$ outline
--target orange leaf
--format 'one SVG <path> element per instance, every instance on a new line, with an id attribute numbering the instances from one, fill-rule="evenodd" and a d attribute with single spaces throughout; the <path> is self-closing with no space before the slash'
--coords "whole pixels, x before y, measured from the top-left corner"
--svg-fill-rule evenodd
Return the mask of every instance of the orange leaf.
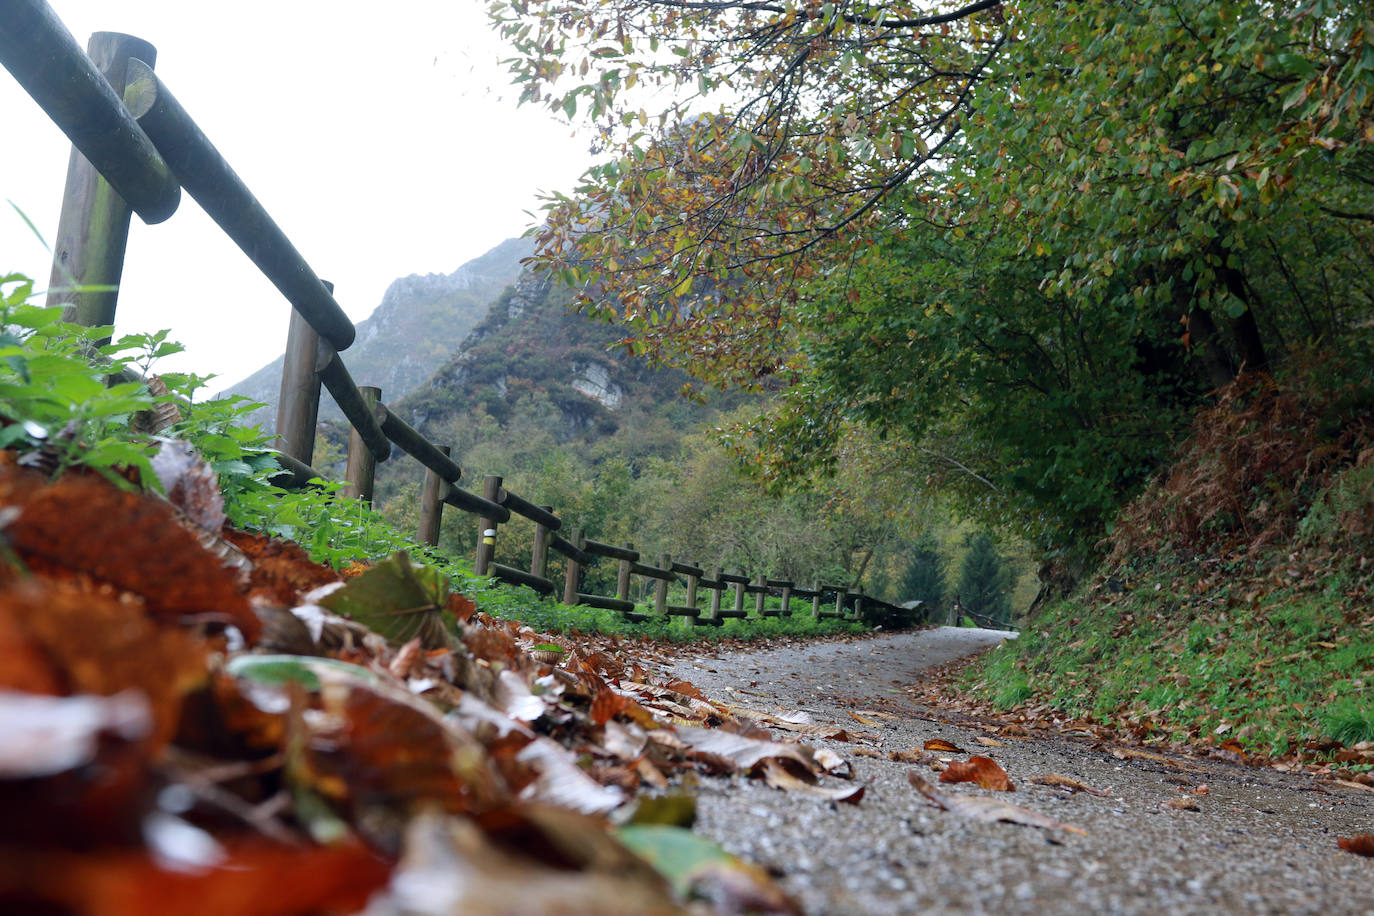
<path id="1" fill-rule="evenodd" d="M 923 746 L 923 750 L 957 753 L 964 753 L 963 749 L 958 747 L 952 743 L 941 739 L 930 739 L 925 742 Z"/>
<path id="2" fill-rule="evenodd" d="M 261 626 L 238 587 L 235 577 L 180 523 L 170 505 L 144 494 L 120 490 L 102 479 L 70 473 L 50 485 L 41 474 L 10 467 L 0 468 L 0 505 L 19 509 L 17 516 L 6 526 L 5 535 L 14 551 L 32 567 L 86 575 L 142 598 L 148 610 L 159 617 L 211 619 L 236 626 L 250 643 L 257 639 Z"/>
<path id="3" fill-rule="evenodd" d="M 1351 838 L 1338 838 L 1338 848 L 1361 856 L 1374 857 L 1374 835 L 1361 835 Z"/>
<path id="4" fill-rule="evenodd" d="M 974 782 L 984 789 L 1003 791 L 1014 791 L 1014 787 L 1010 782 L 1006 772 L 994 761 L 986 757 L 974 755 L 968 761 L 952 763 L 940 776 L 939 781 L 947 783 Z"/>

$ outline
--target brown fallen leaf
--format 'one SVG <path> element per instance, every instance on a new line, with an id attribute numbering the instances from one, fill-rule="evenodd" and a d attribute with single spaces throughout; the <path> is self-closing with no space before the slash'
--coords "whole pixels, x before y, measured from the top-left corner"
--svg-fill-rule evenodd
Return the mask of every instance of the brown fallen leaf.
<path id="1" fill-rule="evenodd" d="M 908 781 L 912 786 L 934 804 L 950 813 L 987 822 L 1007 822 L 1047 829 L 1061 829 L 1081 835 L 1086 835 L 1085 831 L 1026 808 L 1008 803 L 996 798 L 947 795 L 939 792 L 933 785 L 913 771 L 908 771 Z"/>
<path id="2" fill-rule="evenodd" d="M 720 730 L 681 725 L 676 725 L 673 730 L 678 738 L 683 741 L 694 755 L 725 763 L 730 770 L 748 771 L 765 759 L 780 759 L 792 761 L 800 765 L 808 772 L 815 771 L 814 757 L 809 750 L 800 745 L 766 741 Z"/>
<path id="3" fill-rule="evenodd" d="M 1168 800 L 1162 804 L 1165 806 L 1176 810 L 1193 811 L 1201 810 L 1194 798 L 1190 797 L 1181 797 Z"/>
<path id="4" fill-rule="evenodd" d="M 851 710 L 848 714 L 854 719 L 862 724 L 872 727 L 879 726 L 882 724 L 876 720 L 852 711 Z"/>
<path id="5" fill-rule="evenodd" d="M 854 756 L 876 759 L 883 759 L 884 755 L 878 750 L 872 748 L 861 746 L 857 746 L 850 752 Z"/>
<path id="6" fill-rule="evenodd" d="M 930 763 L 934 758 L 933 753 L 928 751 L 914 750 L 900 750 L 887 753 L 887 759 L 897 762 L 916 764 L 921 764 Z"/>
<path id="7" fill-rule="evenodd" d="M 1081 792 L 1100 797 L 1109 797 L 1112 793 L 1108 790 L 1101 790 L 1095 789 L 1078 780 L 1059 774 L 1051 773 L 1040 776 L 1032 777 L 1030 781 L 1037 784 L 1067 789 L 1071 792 Z"/>
<path id="8" fill-rule="evenodd" d="M 1014 787 L 1011 783 L 1005 770 L 992 759 L 974 754 L 969 760 L 951 763 L 938 780 L 943 783 L 951 783 L 974 782 L 982 788 L 997 791 L 1014 791 Z"/>
<path id="9" fill-rule="evenodd" d="M 1201 768 L 1196 765 L 1177 760 L 1158 754 L 1128 747 L 1118 746 L 1103 746 L 1107 751 L 1119 760 L 1142 760 L 1160 763 L 1180 769 L 1194 771 L 1201 771 Z"/>
<path id="10" fill-rule="evenodd" d="M 986 746 L 993 747 L 1002 747 L 1007 746 L 1002 742 L 989 737 L 981 736 L 975 736 L 975 740 Z"/>
<path id="11" fill-rule="evenodd" d="M 1351 838 L 1338 838 L 1338 847 L 1342 850 L 1366 857 L 1374 857 L 1374 835 L 1361 835 Z"/>
<path id="12" fill-rule="evenodd" d="M 768 785 L 791 792 L 813 796 L 827 800 L 858 805 L 865 792 L 865 786 L 852 784 L 830 788 L 825 788 L 797 777 L 777 760 L 765 760 L 763 766 L 764 778 Z"/>
<path id="13" fill-rule="evenodd" d="M 923 750 L 955 753 L 964 753 L 963 749 L 952 743 L 942 739 L 930 739 L 925 742 L 923 746 Z"/>

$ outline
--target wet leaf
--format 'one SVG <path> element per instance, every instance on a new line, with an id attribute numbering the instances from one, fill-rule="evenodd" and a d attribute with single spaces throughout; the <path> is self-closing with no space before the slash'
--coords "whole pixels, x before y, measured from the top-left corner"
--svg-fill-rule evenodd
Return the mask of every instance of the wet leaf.
<path id="1" fill-rule="evenodd" d="M 256 640 L 261 626 L 239 589 L 235 575 L 220 564 L 177 519 L 171 506 L 149 495 L 121 490 L 101 479 L 70 473 L 50 485 L 41 474 L 10 467 L 0 467 L 0 505 L 20 510 L 4 529 L 9 546 L 32 568 L 82 574 L 140 597 L 150 613 L 164 618 L 209 620 L 236 626 L 250 643 Z"/>
<path id="2" fill-rule="evenodd" d="M 772 759 L 793 761 L 809 772 L 814 769 L 814 760 L 808 750 L 799 745 L 765 741 L 720 730 L 678 725 L 673 728 L 674 733 L 696 754 L 724 764 L 726 769 L 747 772 L 764 760 Z"/>
<path id="3" fill-rule="evenodd" d="M 480 825 L 468 819 L 442 817 L 430 811 L 413 819 L 406 829 L 402 859 L 388 889 L 369 903 L 368 916 L 546 916 L 551 913 L 595 913 L 601 916 L 683 916 L 687 913 L 675 902 L 665 879 L 607 834 L 603 821 L 560 811 L 556 825 L 526 809 L 502 809 L 485 816 Z"/>
<path id="4" fill-rule="evenodd" d="M 444 617 L 448 595 L 447 582 L 436 569 L 413 565 L 405 552 L 399 552 L 348 582 L 345 586 L 318 599 L 320 605 L 362 623 L 393 642 L 403 643 L 418 637 L 426 648 L 447 648 L 455 644 Z"/>
<path id="5" fill-rule="evenodd" d="M 1338 838 L 1338 847 L 1342 850 L 1363 856 L 1374 857 L 1374 835 L 1361 835 L 1350 838 Z"/>
<path id="6" fill-rule="evenodd" d="M 822 787 L 813 782 L 798 777 L 776 760 L 769 759 L 763 762 L 764 777 L 767 784 L 775 788 L 832 801 L 858 805 L 865 793 L 865 786 L 851 784 L 833 787 Z"/>
<path id="7" fill-rule="evenodd" d="M 956 753 L 964 753 L 963 749 L 948 741 L 941 739 L 930 739 L 925 742 L 923 746 L 924 750 L 941 752 Z"/>
<path id="8" fill-rule="evenodd" d="M 1002 767 L 988 757 L 973 755 L 966 761 L 955 761 L 940 776 L 939 781 L 943 783 L 951 783 L 974 782 L 982 788 L 997 791 L 1014 791 L 1014 787 Z"/>
<path id="9" fill-rule="evenodd" d="M 1085 831 L 1026 808 L 1008 803 L 996 798 L 946 795 L 936 790 L 934 786 L 913 771 L 908 771 L 908 782 L 934 804 L 950 813 L 987 822 L 1008 822 L 1045 829 L 1060 829 L 1086 836 Z"/>
<path id="10" fill-rule="evenodd" d="M 715 904 L 715 912 L 725 914 L 745 913 L 800 914 L 800 908 L 759 868 L 739 861 L 712 842 L 681 828 L 658 825 L 629 825 L 616 831 L 622 842 L 666 876 L 681 897 L 707 899 Z"/>
<path id="11" fill-rule="evenodd" d="M 294 683 L 311 692 L 318 692 L 321 688 L 321 672 L 333 672 L 357 678 L 360 682 L 370 685 L 380 685 L 383 679 L 377 674 L 360 666 L 330 658 L 276 654 L 278 655 L 240 655 L 230 660 L 225 667 L 227 673 L 261 685 L 280 686 Z"/>
<path id="12" fill-rule="evenodd" d="M 216 474 L 188 443 L 178 440 L 163 440 L 150 463 L 168 500 L 191 521 L 206 531 L 218 534 L 225 523 L 224 501 Z"/>
<path id="13" fill-rule="evenodd" d="M 695 796 L 685 793 L 677 793 L 658 796 L 648 796 L 640 799 L 628 821 L 629 824 L 643 825 L 652 824 L 689 828 L 695 823 L 697 807 Z"/>
<path id="14" fill-rule="evenodd" d="M 549 739 L 540 737 L 526 747 L 517 755 L 516 759 L 535 768 L 538 777 L 521 794 L 522 799 L 558 805 L 587 814 L 603 814 L 624 803 L 626 797 L 620 790 L 600 785 L 577 766 L 572 754 L 565 748 Z"/>
<path id="15" fill-rule="evenodd" d="M 341 581 L 338 573 L 328 567 L 311 560 L 305 550 L 295 543 L 273 539 L 263 535 L 225 528 L 222 536 L 250 560 L 249 579 L 250 596 L 283 607 L 291 607 L 297 604 L 306 593 L 323 586 Z"/>
<path id="16" fill-rule="evenodd" d="M 0 779 L 29 779 L 49 776 L 89 764 L 95 760 L 101 736 L 132 742 L 147 738 L 153 727 L 151 711 L 142 695 L 135 691 L 127 691 L 107 698 L 95 696 L 54 697 L 0 690 L 0 733 L 5 736 L 0 745 Z"/>
<path id="17" fill-rule="evenodd" d="M 212 913 L 216 916 L 295 916 L 300 913 L 351 912 L 360 910 L 373 892 L 384 885 L 389 871 L 388 864 L 356 841 L 329 847 L 285 845 L 251 837 L 225 841 L 222 863 L 212 868 L 170 871 L 143 850 L 105 850 L 93 855 L 9 847 L 0 870 L 0 899 L 38 900 L 62 910 L 94 916 L 145 916 L 152 913 Z"/>

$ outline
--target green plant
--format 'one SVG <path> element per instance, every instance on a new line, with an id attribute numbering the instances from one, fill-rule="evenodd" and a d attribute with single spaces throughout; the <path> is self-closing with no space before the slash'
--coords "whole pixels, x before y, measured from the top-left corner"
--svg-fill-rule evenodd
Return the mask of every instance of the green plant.
<path id="1" fill-rule="evenodd" d="M 1374 741 L 1374 702 L 1367 700 L 1350 700 L 1342 703 L 1322 715 L 1321 720 L 1327 736 L 1336 741 L 1348 746 L 1361 742 Z"/>

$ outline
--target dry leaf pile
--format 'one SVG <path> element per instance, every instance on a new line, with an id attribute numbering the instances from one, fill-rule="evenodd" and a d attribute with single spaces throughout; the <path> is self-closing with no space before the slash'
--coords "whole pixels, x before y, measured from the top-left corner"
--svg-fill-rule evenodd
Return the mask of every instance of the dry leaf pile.
<path id="1" fill-rule="evenodd" d="M 175 911 L 227 914 L 327 913 L 414 914 L 587 912 L 612 913 L 794 912 L 795 907 L 762 872 L 692 843 L 692 803 L 641 807 L 641 820 L 669 820 L 669 826 L 615 828 L 642 789 L 682 791 L 700 776 L 749 775 L 789 791 L 849 802 L 862 796 L 839 757 L 772 734 L 803 735 L 813 727 L 714 704 L 689 683 L 657 677 L 608 639 L 552 653 L 528 628 L 489 617 L 402 555 L 343 577 L 311 562 L 296 546 L 225 529 L 200 465 L 185 455 L 159 470 L 171 499 L 121 490 L 98 478 L 69 474 L 55 481 L 0 462 L 0 808 L 0 909 L 118 914 Z"/>

